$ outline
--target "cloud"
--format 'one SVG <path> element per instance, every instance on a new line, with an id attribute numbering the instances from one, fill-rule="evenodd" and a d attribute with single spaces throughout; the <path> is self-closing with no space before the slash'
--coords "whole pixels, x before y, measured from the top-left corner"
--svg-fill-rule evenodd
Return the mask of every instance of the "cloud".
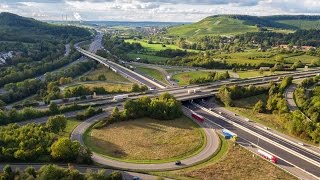
<path id="1" fill-rule="evenodd" d="M 151 21 L 197 21 L 207 16 L 218 14 L 235 14 L 258 15 L 294 14 L 320 14 L 320 0 L 0 0 L 0 12 L 7 11 L 19 14 L 25 16 L 29 16 L 40 19 L 52 19 L 61 20 L 61 16 L 63 15 L 74 20 L 118 20 Z"/>
<path id="2" fill-rule="evenodd" d="M 81 15 L 77 12 L 74 12 L 73 15 L 76 20 L 81 21 L 82 19 Z"/>

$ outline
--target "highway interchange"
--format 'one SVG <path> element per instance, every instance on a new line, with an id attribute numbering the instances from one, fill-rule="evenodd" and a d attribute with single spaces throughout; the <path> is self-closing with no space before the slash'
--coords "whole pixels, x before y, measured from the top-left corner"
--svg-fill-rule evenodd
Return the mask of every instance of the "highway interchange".
<path id="1" fill-rule="evenodd" d="M 129 97 L 135 99 L 144 96 L 149 96 L 154 97 L 164 92 L 168 92 L 173 95 L 183 103 L 186 114 L 190 113 L 190 110 L 194 111 L 206 118 L 206 123 L 200 125 L 205 129 L 206 134 L 210 141 L 202 152 L 197 156 L 182 161 L 185 165 L 190 166 L 204 160 L 214 153 L 217 146 L 214 142 L 218 142 L 216 134 L 212 129 L 219 132 L 222 128 L 226 128 L 239 135 L 238 144 L 249 144 L 249 148 L 256 147 L 261 148 L 275 155 L 281 159 L 278 165 L 298 177 L 305 179 L 320 179 L 320 155 L 319 151 L 314 151 L 307 147 L 302 146 L 282 135 L 263 128 L 256 123 L 246 121 L 244 117 L 237 116 L 233 113 L 217 105 L 210 97 L 218 91 L 219 86 L 237 84 L 242 86 L 249 85 L 265 85 L 271 81 L 276 82 L 280 82 L 279 76 L 291 75 L 296 79 L 301 79 L 314 76 L 320 73 L 320 69 L 313 69 L 308 71 L 292 72 L 286 74 L 232 81 L 221 81 L 209 84 L 197 85 L 192 85 L 185 87 L 167 87 L 121 65 L 108 60 L 88 51 L 83 50 L 77 45 L 76 49 L 85 56 L 101 63 L 118 73 L 131 80 L 147 86 L 152 89 L 149 94 L 131 94 Z M 123 103 L 111 103 L 110 98 L 106 99 L 96 99 L 88 103 L 101 104 L 105 112 L 101 114 L 88 119 L 79 125 L 72 133 L 71 139 L 78 140 L 83 144 L 82 134 L 93 124 L 110 113 L 113 107 Z M 156 164 L 152 165 L 130 164 L 123 164 L 123 162 L 115 162 L 104 158 L 97 154 L 94 154 L 93 159 L 97 162 L 108 166 L 130 170 L 164 170 L 178 168 L 172 163 Z M 28 122 L 44 123 L 48 119 L 45 117 Z M 140 174 L 139 176 L 146 179 L 155 178 L 151 176 Z M 189 94 L 187 90 L 193 90 L 198 89 L 198 93 Z M 91 51 L 95 52 L 92 49 L 102 48 L 98 44 L 92 46 Z M 71 112 L 66 116 L 73 116 L 78 112 Z M 27 122 L 23 122 L 19 125 L 23 125 Z M 17 166 L 23 168 L 21 164 Z"/>
<path id="2" fill-rule="evenodd" d="M 268 151 L 280 158 L 280 165 L 294 166 L 296 172 L 291 172 L 296 175 L 300 174 L 299 170 L 305 174 L 305 177 L 318 179 L 320 176 L 320 157 L 318 153 L 301 146 L 294 142 L 288 140 L 283 137 L 276 135 L 262 128 L 258 128 L 251 122 L 246 122 L 243 118 L 237 117 L 229 112 L 226 112 L 221 115 L 215 109 L 216 105 L 205 102 L 197 100 L 197 99 L 211 96 L 215 93 L 221 85 L 228 85 L 232 84 L 247 85 L 253 84 L 256 85 L 261 85 L 271 82 L 269 81 L 279 82 L 280 80 L 279 75 L 264 77 L 232 82 L 228 81 L 224 82 L 218 82 L 215 84 L 211 84 L 199 86 L 192 86 L 180 88 L 175 88 L 175 87 L 166 89 L 161 85 L 150 82 L 151 80 L 136 73 L 120 65 L 93 54 L 89 53 L 84 50 L 78 49 L 83 54 L 101 63 L 120 71 L 125 76 L 129 76 L 135 80 L 152 88 L 156 86 L 158 89 L 155 94 L 163 92 L 168 92 L 173 95 L 179 100 L 183 101 L 184 105 L 202 115 L 210 121 L 224 128 L 226 128 L 234 132 L 242 139 L 252 144 Z M 291 72 L 284 75 L 292 75 L 296 79 L 301 79 L 317 75 L 320 71 L 319 69 L 309 70 L 311 71 Z M 200 92 L 189 95 L 188 91 L 196 88 Z M 191 104 L 188 100 L 196 99 Z"/>

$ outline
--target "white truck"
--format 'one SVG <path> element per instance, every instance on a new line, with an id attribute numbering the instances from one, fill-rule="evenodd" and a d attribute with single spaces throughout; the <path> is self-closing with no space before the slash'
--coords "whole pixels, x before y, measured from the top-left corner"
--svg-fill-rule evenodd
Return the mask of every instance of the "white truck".
<path id="1" fill-rule="evenodd" d="M 118 95 L 114 96 L 113 100 L 115 101 L 119 101 L 124 100 L 128 98 L 128 95 Z"/>

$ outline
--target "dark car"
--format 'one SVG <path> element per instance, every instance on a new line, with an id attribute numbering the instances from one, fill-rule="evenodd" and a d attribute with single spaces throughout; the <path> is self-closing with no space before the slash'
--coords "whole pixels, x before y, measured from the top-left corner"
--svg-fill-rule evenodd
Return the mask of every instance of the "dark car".
<path id="1" fill-rule="evenodd" d="M 175 165 L 181 165 L 182 164 L 181 161 L 177 161 L 176 160 Z"/>
<path id="2" fill-rule="evenodd" d="M 131 179 L 133 180 L 141 180 L 141 178 L 136 176 Z"/>

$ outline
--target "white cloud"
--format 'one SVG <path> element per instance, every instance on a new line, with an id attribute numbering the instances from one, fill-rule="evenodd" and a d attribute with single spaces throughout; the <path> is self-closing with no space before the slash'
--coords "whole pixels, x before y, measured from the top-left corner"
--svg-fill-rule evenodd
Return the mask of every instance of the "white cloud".
<path id="1" fill-rule="evenodd" d="M 8 11 L 22 15 L 34 17 L 40 19 L 53 19 L 60 20 L 62 15 L 68 15 L 68 19 L 80 20 L 123 20 L 146 21 L 197 21 L 207 16 L 218 14 L 235 14 L 258 15 L 293 14 L 320 14 L 320 0 L 7 0 L 5 4 L 0 0 L 0 11 Z"/>

